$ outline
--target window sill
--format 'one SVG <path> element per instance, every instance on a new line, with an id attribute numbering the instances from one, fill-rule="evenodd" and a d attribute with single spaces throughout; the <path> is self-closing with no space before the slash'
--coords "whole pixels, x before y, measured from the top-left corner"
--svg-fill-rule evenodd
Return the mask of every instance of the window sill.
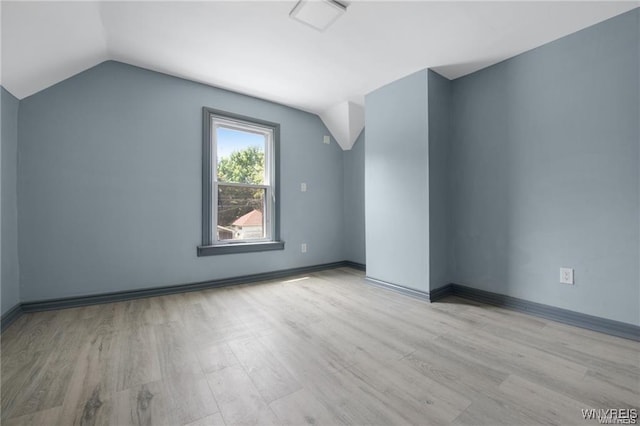
<path id="1" fill-rule="evenodd" d="M 198 257 L 217 255 L 231 254 L 255 252 L 259 252 L 277 250 L 283 250 L 285 245 L 284 241 L 269 241 L 271 242 L 249 243 L 241 243 L 220 245 L 198 246 L 197 251 Z"/>

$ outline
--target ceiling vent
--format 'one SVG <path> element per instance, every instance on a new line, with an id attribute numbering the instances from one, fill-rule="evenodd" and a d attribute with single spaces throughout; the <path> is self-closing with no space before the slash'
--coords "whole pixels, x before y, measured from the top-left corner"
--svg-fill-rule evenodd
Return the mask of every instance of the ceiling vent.
<path id="1" fill-rule="evenodd" d="M 290 13 L 290 17 L 321 32 L 325 30 L 339 18 L 346 10 L 346 6 L 334 0 L 300 0 Z"/>

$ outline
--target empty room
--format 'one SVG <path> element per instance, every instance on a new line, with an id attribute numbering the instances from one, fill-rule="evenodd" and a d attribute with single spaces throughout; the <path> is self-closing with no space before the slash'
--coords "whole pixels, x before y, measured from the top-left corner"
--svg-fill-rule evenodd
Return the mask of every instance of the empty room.
<path id="1" fill-rule="evenodd" d="M 1 254 L 0 425 L 460 425 L 536 425 L 637 424 L 640 407 L 640 2 L 554 1 L 388 1 L 330 0 L 242 1 L 0 1 Z"/>

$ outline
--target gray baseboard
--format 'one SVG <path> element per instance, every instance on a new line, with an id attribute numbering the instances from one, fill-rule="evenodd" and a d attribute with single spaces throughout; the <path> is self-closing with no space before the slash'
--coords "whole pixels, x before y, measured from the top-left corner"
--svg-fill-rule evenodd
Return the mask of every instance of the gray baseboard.
<path id="1" fill-rule="evenodd" d="M 455 284 L 449 284 L 429 292 L 425 292 L 397 285 L 370 277 L 365 277 L 368 283 L 425 301 L 434 302 L 448 296 L 453 295 L 475 301 L 518 311 L 567 324 L 633 340 L 640 341 L 640 327 L 634 325 L 593 316 L 500 294 Z M 309 266 L 202 282 L 94 295 L 25 302 L 15 306 L 1 316 L 1 331 L 3 331 L 24 313 L 76 307 L 193 291 L 252 283 L 342 267 L 349 267 L 360 270 L 365 270 L 365 265 L 349 261 L 342 261 L 326 264 Z"/>
<path id="2" fill-rule="evenodd" d="M 452 295 L 487 304 L 501 307 L 555 321 L 636 341 L 640 341 L 640 327 L 630 324 L 602 318 L 526 300 L 456 284 L 450 284 L 430 292 L 430 301 L 434 302 L 447 296 Z"/>
<path id="3" fill-rule="evenodd" d="M 241 284 L 247 284 L 270 280 L 342 267 L 350 267 L 364 271 L 364 265 L 348 261 L 342 261 L 331 263 L 294 268 L 269 272 L 201 282 L 143 289 L 106 293 L 91 295 L 24 302 L 15 306 L 1 317 L 1 326 L 3 331 L 24 313 L 70 308 L 142 298 L 201 290 L 206 289 L 223 287 Z"/>
<path id="4" fill-rule="evenodd" d="M 444 286 L 430 291 L 430 300 L 431 302 L 435 302 L 445 297 L 449 296 L 453 294 L 453 284 L 449 284 Z"/>
<path id="5" fill-rule="evenodd" d="M 411 297 L 430 302 L 431 300 L 430 293 L 406 287 L 391 283 L 368 276 L 366 276 L 366 282 L 372 285 L 379 287 L 397 292 Z"/>
<path id="6" fill-rule="evenodd" d="M 27 302 L 22 302 L 22 311 L 27 312 L 33 312 L 68 308 L 121 301 L 164 295 L 196 291 L 213 288 L 217 288 L 241 284 L 246 284 L 292 276 L 302 274 L 348 266 L 345 261 L 302 267 L 234 277 L 186 284 L 107 293 L 92 295 Z"/>
<path id="7" fill-rule="evenodd" d="M 362 271 L 366 271 L 366 265 L 364 264 L 359 263 L 351 261 L 344 261 L 345 265 L 343 265 L 349 267 Z"/>
<path id="8" fill-rule="evenodd" d="M 18 303 L 1 316 L 0 321 L 0 332 L 3 331 L 19 318 L 23 314 L 22 305 Z"/>

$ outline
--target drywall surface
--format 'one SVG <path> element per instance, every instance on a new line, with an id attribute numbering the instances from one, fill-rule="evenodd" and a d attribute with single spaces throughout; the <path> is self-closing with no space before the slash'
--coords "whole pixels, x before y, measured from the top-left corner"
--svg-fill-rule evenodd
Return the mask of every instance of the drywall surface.
<path id="1" fill-rule="evenodd" d="M 368 277 L 425 292 L 429 292 L 429 171 L 427 74 L 425 70 L 398 80 L 367 95 L 365 101 L 365 126 L 366 132 L 365 163 L 366 264 Z"/>
<path id="2" fill-rule="evenodd" d="M 3 88 L 0 87 L 1 115 L 1 201 L 1 264 L 1 315 L 5 313 L 20 302 L 18 251 L 17 185 L 17 156 L 18 138 L 17 134 L 19 101 Z"/>
<path id="3" fill-rule="evenodd" d="M 451 81 L 430 70 L 428 74 L 428 118 L 429 140 L 429 213 L 430 275 L 430 289 L 440 288 L 451 282 L 448 269 L 448 257 L 450 253 L 449 237 L 450 231 L 449 170 L 448 164 L 452 122 L 451 117 Z"/>
<path id="4" fill-rule="evenodd" d="M 639 8 L 453 82 L 453 122 L 450 164 L 451 240 L 450 272 L 452 282 L 632 324 L 640 324 L 639 227 L 639 32 Z M 559 284 L 559 267 L 575 268 L 575 285 Z"/>
<path id="5" fill-rule="evenodd" d="M 115 62 L 110 60 L 21 101 L 19 119 L 19 240 L 22 300 L 28 301 L 188 283 L 332 262 L 343 260 L 343 153 L 334 141 L 324 145 L 322 136 L 330 134 L 317 116 L 280 105 Z M 197 257 L 195 248 L 201 243 L 201 162 L 203 105 L 281 124 L 281 237 L 287 243 L 284 251 Z M 308 243 L 308 253 L 302 254 L 300 248 L 302 242 Z M 307 182 L 307 192 L 300 192 L 300 182 Z"/>
<path id="6" fill-rule="evenodd" d="M 345 259 L 354 262 L 362 264 L 366 263 L 365 230 L 365 178 L 364 174 L 365 164 L 365 131 L 362 131 L 351 149 L 343 152 L 344 181 L 344 247 Z"/>

